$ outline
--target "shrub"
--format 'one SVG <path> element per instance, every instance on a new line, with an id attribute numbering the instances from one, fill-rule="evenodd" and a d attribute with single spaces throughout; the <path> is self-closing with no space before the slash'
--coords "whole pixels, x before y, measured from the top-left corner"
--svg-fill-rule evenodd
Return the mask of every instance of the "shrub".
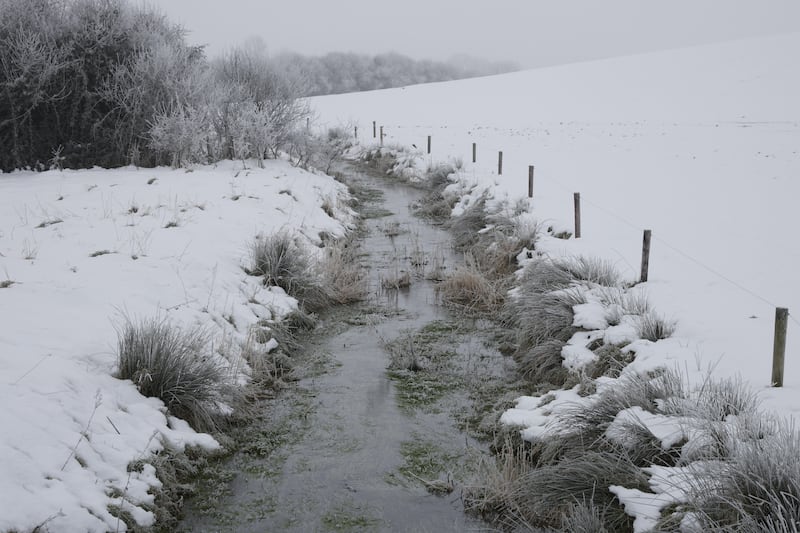
<path id="1" fill-rule="evenodd" d="M 182 330 L 160 318 L 146 319 L 135 322 L 126 317 L 118 330 L 118 378 L 131 380 L 144 396 L 160 398 L 173 416 L 184 419 L 197 431 L 212 431 L 218 428 L 222 417 L 218 405 L 226 399 L 227 387 L 224 371 L 207 349 L 208 340 L 204 331 L 198 328 Z"/>
<path id="2" fill-rule="evenodd" d="M 312 161 L 315 165 L 327 174 L 331 172 L 332 166 L 341 159 L 345 152 L 353 146 L 353 140 L 350 134 L 351 128 L 340 127 L 331 128 L 322 136 L 318 138 L 317 145 Z"/>

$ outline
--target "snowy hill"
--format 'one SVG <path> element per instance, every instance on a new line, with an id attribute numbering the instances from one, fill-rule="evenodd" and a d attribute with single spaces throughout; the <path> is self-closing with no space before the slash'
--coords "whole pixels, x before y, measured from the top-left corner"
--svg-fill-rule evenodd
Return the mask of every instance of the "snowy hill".
<path id="1" fill-rule="evenodd" d="M 715 377 L 741 375 L 759 390 L 766 406 L 782 413 L 800 413 L 800 323 L 791 316 L 784 389 L 769 388 L 775 305 L 800 313 L 800 282 L 797 275 L 800 250 L 795 244 L 800 215 L 794 204 L 800 190 L 800 73 L 800 33 L 540 69 L 487 78 L 311 99 L 322 124 L 357 124 L 362 143 L 372 143 L 372 120 L 385 127 L 386 143 L 415 144 L 429 164 L 459 157 L 466 165 L 460 177 L 476 195 L 487 189 L 497 198 L 517 199 L 527 195 L 528 165 L 535 165 L 535 194 L 530 207 L 536 218 L 560 229 L 572 229 L 573 191 L 582 193 L 583 239 L 547 243 L 554 253 L 597 255 L 611 260 L 634 281 L 638 275 L 643 229 L 652 229 L 654 238 L 648 292 L 656 309 L 679 322 L 675 338 L 660 342 L 644 366 L 667 365 L 700 375 L 712 368 Z M 498 176 L 497 152 L 503 150 L 503 174 Z M 425 155 L 426 136 L 432 135 L 432 155 Z M 472 163 L 472 143 L 477 143 L 477 163 Z"/>

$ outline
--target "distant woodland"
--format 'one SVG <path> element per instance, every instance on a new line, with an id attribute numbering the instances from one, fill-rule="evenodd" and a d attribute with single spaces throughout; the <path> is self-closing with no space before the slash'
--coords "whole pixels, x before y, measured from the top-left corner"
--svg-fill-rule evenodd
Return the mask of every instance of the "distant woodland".
<path id="1" fill-rule="evenodd" d="M 275 66 L 288 75 L 301 80 L 305 95 L 312 96 L 390 88 L 415 84 L 437 82 L 510 72 L 519 69 L 515 64 L 506 62 L 496 63 L 483 61 L 465 56 L 458 56 L 446 62 L 438 62 L 426 60 L 415 60 L 399 54 L 393 53 L 371 56 L 348 53 L 331 53 L 320 57 L 308 57 L 297 54 L 281 54 L 274 58 Z"/>

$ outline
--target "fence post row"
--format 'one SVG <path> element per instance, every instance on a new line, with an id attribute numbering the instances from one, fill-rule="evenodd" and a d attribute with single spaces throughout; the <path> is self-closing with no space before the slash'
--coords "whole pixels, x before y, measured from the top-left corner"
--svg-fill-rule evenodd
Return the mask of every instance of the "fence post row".
<path id="1" fill-rule="evenodd" d="M 773 358 L 772 377 L 771 384 L 775 387 L 783 387 L 785 352 L 787 333 L 788 319 L 789 313 L 787 308 L 776 308 L 775 321 L 775 327 L 773 353 Z"/>
<path id="2" fill-rule="evenodd" d="M 380 145 L 383 146 L 384 133 L 384 129 L 383 126 L 380 126 Z"/>

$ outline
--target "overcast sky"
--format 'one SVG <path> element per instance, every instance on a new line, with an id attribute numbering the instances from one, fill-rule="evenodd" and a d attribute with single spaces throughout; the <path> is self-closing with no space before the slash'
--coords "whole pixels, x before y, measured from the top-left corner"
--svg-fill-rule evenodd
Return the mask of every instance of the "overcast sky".
<path id="1" fill-rule="evenodd" d="M 154 0 L 155 4 L 189 31 L 189 42 L 207 45 L 211 56 L 252 36 L 262 37 L 270 53 L 289 50 L 311 55 L 337 51 L 373 54 L 393 51 L 413 57 L 442 60 L 456 54 L 466 54 L 492 60 L 509 60 L 528 67 L 628 54 L 763 35 L 800 31 L 800 0 L 403 0 L 392 2 L 380 0 L 217 0 L 210 2 L 191 0 Z"/>

